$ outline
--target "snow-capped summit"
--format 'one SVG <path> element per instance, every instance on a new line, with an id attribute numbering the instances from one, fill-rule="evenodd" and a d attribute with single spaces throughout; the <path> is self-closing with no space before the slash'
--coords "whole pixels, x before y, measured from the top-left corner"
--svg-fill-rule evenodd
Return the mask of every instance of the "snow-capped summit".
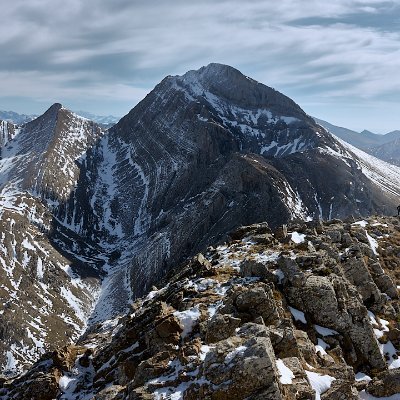
<path id="1" fill-rule="evenodd" d="M 278 115 L 287 115 L 291 117 L 301 117 L 306 120 L 308 117 L 295 102 L 286 96 L 279 92 L 244 75 L 236 69 L 227 65 L 212 63 L 207 66 L 203 67 L 198 70 L 190 71 L 181 76 L 170 77 L 179 84 L 186 87 L 192 94 L 207 96 L 207 92 L 218 96 L 220 100 L 225 100 L 232 105 L 236 105 L 250 109 L 270 109 Z"/>
<path id="2" fill-rule="evenodd" d="M 329 136 L 292 100 L 283 94 L 252 79 L 247 77 L 237 70 L 229 66 L 214 63 L 195 71 L 190 71 L 181 76 L 167 77 L 156 89 L 159 95 L 164 98 L 169 98 L 171 93 L 182 92 L 189 102 L 195 102 L 202 106 L 197 118 L 207 121 L 211 119 L 229 129 L 240 142 L 241 149 L 264 155 L 277 157 L 327 144 L 331 146 L 336 146 Z"/>

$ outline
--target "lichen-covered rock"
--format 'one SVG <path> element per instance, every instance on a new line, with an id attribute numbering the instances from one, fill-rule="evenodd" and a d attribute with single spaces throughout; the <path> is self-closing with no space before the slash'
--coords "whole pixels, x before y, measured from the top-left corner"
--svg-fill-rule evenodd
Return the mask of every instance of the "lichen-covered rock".
<path id="1" fill-rule="evenodd" d="M 267 282 L 272 282 L 276 284 L 279 282 L 279 278 L 270 267 L 275 264 L 272 261 L 262 262 L 249 258 L 246 258 L 240 265 L 241 276 L 246 277 L 258 277 Z"/>
<path id="2" fill-rule="evenodd" d="M 373 305 L 377 305 L 381 306 L 382 302 L 382 295 L 380 291 L 376 285 L 362 257 L 350 257 L 343 260 L 341 265 L 343 270 L 343 276 L 351 283 L 356 286 L 362 298 L 364 303 L 371 307 Z"/>
<path id="3" fill-rule="evenodd" d="M 249 313 L 253 318 L 261 316 L 266 324 L 270 325 L 279 323 L 280 319 L 279 311 L 276 305 L 271 287 L 267 285 L 250 288 L 246 288 L 237 293 L 237 296 L 235 297 L 234 304 L 239 313 Z"/>
<path id="4" fill-rule="evenodd" d="M 210 343 L 214 343 L 226 339 L 234 334 L 235 330 L 240 326 L 241 322 L 240 318 L 236 318 L 228 314 L 224 315 L 218 313 L 208 322 L 207 327 L 206 340 Z"/>
<path id="5" fill-rule="evenodd" d="M 271 234 L 272 232 L 267 222 L 262 222 L 264 223 L 259 223 L 240 227 L 231 233 L 230 236 L 232 240 L 240 240 L 246 237 L 257 235 Z"/>
<path id="6" fill-rule="evenodd" d="M 332 381 L 331 387 L 325 392 L 321 396 L 321 400 L 357 400 L 360 398 L 357 390 L 351 383 L 351 382 L 339 380 Z"/>
<path id="7" fill-rule="evenodd" d="M 400 368 L 396 368 L 398 369 L 393 369 L 381 374 L 376 377 L 368 384 L 367 388 L 367 392 L 374 396 L 379 397 L 388 397 L 400 393 Z"/>
<path id="8" fill-rule="evenodd" d="M 290 357 L 288 358 L 284 358 L 281 360 L 286 367 L 290 370 L 293 376 L 290 384 L 287 380 L 282 386 L 283 392 L 283 398 L 286 400 L 313 400 L 315 396 L 315 392 L 311 387 L 304 369 L 301 362 L 299 358 L 295 357 Z"/>
<path id="9" fill-rule="evenodd" d="M 310 275 L 310 276 L 298 278 L 302 281 L 294 281 L 295 285 L 287 287 L 287 296 L 290 302 L 297 308 L 309 314 L 315 323 L 335 330 L 342 334 L 345 338 L 347 337 L 354 348 L 354 350 L 350 348 L 350 354 L 354 362 L 361 364 L 365 362 L 369 363 L 372 368 L 384 370 L 386 364 L 381 355 L 375 335 L 369 321 L 367 310 L 362 303 L 358 292 L 344 279 L 333 275 L 329 277 L 325 277 Z"/>
<path id="10" fill-rule="evenodd" d="M 212 399 L 244 399 L 262 392 L 266 399 L 276 399 L 278 400 L 282 398 L 280 393 L 274 352 L 270 341 L 268 337 L 255 337 L 247 340 L 238 340 L 234 341 L 228 340 L 219 342 L 216 346 L 215 349 L 208 353 L 204 363 L 204 375 L 211 385 L 208 389 Z"/>

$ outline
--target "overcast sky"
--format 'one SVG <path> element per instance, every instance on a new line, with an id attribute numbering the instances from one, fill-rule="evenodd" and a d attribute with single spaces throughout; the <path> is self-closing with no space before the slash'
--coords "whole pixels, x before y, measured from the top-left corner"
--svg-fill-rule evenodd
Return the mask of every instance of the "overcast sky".
<path id="1" fill-rule="evenodd" d="M 309 114 L 355 130 L 367 129 L 381 133 L 400 128 L 400 1 L 357 0 L 232 0 L 228 1 L 206 0 L 150 0 L 3 0 L 2 5 L 0 31 L 0 109 L 28 113 L 41 113 L 55 101 L 75 110 L 83 110 L 103 115 L 123 116 L 166 75 L 176 75 L 212 62 L 226 63 L 237 68 L 247 75 L 290 96 Z"/>

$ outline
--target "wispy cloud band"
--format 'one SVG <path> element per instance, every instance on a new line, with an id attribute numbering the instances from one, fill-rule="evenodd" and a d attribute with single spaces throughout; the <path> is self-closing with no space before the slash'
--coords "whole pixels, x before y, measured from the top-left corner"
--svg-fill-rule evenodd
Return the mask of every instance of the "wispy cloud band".
<path id="1" fill-rule="evenodd" d="M 292 96 L 302 104 L 310 105 L 308 112 L 321 111 L 322 104 L 339 107 L 342 101 L 388 103 L 393 104 L 399 100 L 400 78 L 400 48 L 399 19 L 400 1 L 352 0 L 317 1 L 283 0 L 222 1 L 202 0 L 191 2 L 184 0 L 156 0 L 149 2 L 126 0 L 71 0 L 63 3 L 52 0 L 16 0 L 3 7 L 0 30 L 0 77 L 2 84 L 0 107 L 4 108 L 5 102 L 1 98 L 19 97 L 26 107 L 30 99 L 40 103 L 57 96 L 58 100 L 74 105 L 79 97 L 80 106 L 94 112 L 124 114 L 166 74 L 182 73 L 213 61 L 231 64 L 251 76 Z M 321 99 L 319 108 L 311 105 L 318 103 L 317 99 Z"/>

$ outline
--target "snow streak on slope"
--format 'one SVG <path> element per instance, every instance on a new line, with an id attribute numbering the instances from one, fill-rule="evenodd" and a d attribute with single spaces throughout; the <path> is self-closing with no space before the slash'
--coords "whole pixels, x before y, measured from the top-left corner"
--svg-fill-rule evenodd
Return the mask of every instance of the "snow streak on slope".
<path id="1" fill-rule="evenodd" d="M 78 338 L 83 331 L 97 295 L 97 279 L 85 280 L 78 276 L 72 267 L 80 256 L 73 253 L 77 246 L 74 239 L 68 238 L 72 246 L 69 252 L 61 252 L 52 236 L 56 213 L 60 204 L 69 197 L 76 187 L 80 172 L 79 158 L 96 142 L 101 132 L 92 122 L 78 117 L 58 105 L 54 105 L 41 117 L 17 130 L 10 124 L 0 123 L 1 154 L 0 165 L 0 273 L 0 325 L 5 327 L 0 345 L 0 370 L 5 376 L 20 371 L 52 346 L 62 345 Z M 67 228 L 75 220 L 72 211 L 69 219 L 65 218 Z"/>
<path id="2" fill-rule="evenodd" d="M 6 197 L 2 196 L 0 222 L 0 269 L 2 277 L 0 287 L 0 319 L 7 321 L 6 326 L 14 330 L 11 337 L 6 333 L 0 347 L 0 366 L 5 374 L 11 374 L 22 370 L 24 365 L 35 361 L 37 357 L 48 349 L 48 344 L 64 343 L 70 339 L 77 339 L 85 327 L 96 293 L 95 285 L 82 280 L 71 271 L 71 261 L 59 254 L 52 246 L 47 235 L 50 230 L 51 220 L 47 211 L 39 201 L 31 196 L 16 193 L 11 196 L 9 192 Z M 7 364 L 1 359 L 7 354 Z M 12 357 L 13 363 L 8 363 Z"/>
<path id="3" fill-rule="evenodd" d="M 250 106 L 244 107 L 237 102 L 226 98 L 217 91 L 218 82 L 212 84 L 206 79 L 218 79 L 218 76 L 205 78 L 204 72 L 199 74 L 199 71 L 190 71 L 183 76 L 171 77 L 171 88 L 175 91 L 183 92 L 188 102 L 207 103 L 210 114 L 203 111 L 198 115 L 199 121 L 213 123 L 229 130 L 240 138 L 244 142 L 250 142 L 253 147 L 252 151 L 261 154 L 278 157 L 307 150 L 316 146 L 317 136 L 307 134 L 303 136 L 298 126 L 304 127 L 303 121 L 297 117 L 290 116 L 290 108 L 286 109 L 286 115 L 269 108 L 267 104 L 263 108 Z M 240 146 L 246 146 L 243 142 Z"/>
<path id="4" fill-rule="evenodd" d="M 100 245 L 105 248 L 110 246 L 109 242 L 122 237 L 123 236 L 121 223 L 116 220 L 113 214 L 113 202 L 115 202 L 117 198 L 117 189 L 114 176 L 115 170 L 117 163 L 117 154 L 111 147 L 109 144 L 109 138 L 106 134 L 101 140 L 98 147 L 101 160 L 98 173 L 97 180 L 94 187 L 94 192 L 90 201 L 92 210 L 96 215 L 98 217 L 101 224 L 100 229 L 105 236 Z"/>
<path id="5" fill-rule="evenodd" d="M 362 170 L 363 174 L 367 177 L 384 191 L 396 196 L 400 196 L 400 168 L 392 164 L 386 162 L 368 154 L 361 150 L 347 143 L 339 138 L 334 136 L 348 151 L 354 154 L 357 158 L 355 159 L 358 165 Z M 351 154 L 341 156 L 342 158 L 347 156 L 349 158 L 354 159 Z"/>

